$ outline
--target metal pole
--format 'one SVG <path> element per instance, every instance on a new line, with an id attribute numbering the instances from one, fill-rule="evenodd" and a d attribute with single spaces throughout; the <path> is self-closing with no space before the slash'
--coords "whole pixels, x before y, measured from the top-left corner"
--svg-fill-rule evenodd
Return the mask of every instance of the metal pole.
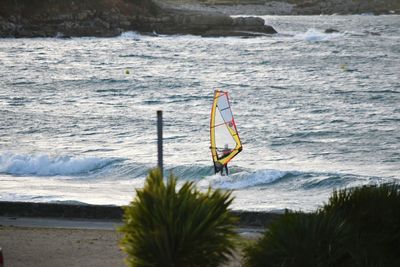
<path id="1" fill-rule="evenodd" d="M 163 138 L 162 131 L 163 133 L 162 125 L 163 127 L 162 118 L 162 112 L 163 111 L 159 110 L 157 112 L 157 126 L 158 144 L 158 167 L 160 170 L 162 177 L 163 175 Z"/>

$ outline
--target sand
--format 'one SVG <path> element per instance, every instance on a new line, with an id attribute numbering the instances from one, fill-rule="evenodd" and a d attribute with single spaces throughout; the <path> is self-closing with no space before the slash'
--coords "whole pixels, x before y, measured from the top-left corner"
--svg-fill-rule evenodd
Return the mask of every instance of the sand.
<path id="1" fill-rule="evenodd" d="M 115 230 L 123 224 L 121 207 L 68 205 L 64 204 L 0 202 L 0 247 L 2 247 L 5 263 L 5 267 L 48 267 L 69 266 L 100 267 L 104 266 L 113 267 L 126 266 L 124 260 L 125 254 L 119 247 L 119 242 L 123 235 Z M 261 237 L 264 230 L 263 225 L 276 219 L 279 214 L 269 213 L 241 213 L 237 214 L 240 218 L 237 232 L 243 237 L 243 244 L 247 244 Z M 238 251 L 230 262 L 222 267 L 241 267 L 241 253 Z M 79 217 L 70 218 L 71 214 Z"/>
<path id="2" fill-rule="evenodd" d="M 118 244 L 122 235 L 114 230 L 73 229 L 48 228 L 28 227 L 0 226 L 0 246 L 3 250 L 3 254 L 5 262 L 5 267 L 56 267 L 60 266 L 77 267 L 113 267 L 126 266 L 124 262 L 125 253 L 119 248 Z M 222 267 L 238 267 L 242 266 L 240 262 L 240 253 L 236 253 L 234 258 L 227 264 Z M 249 239 L 253 239 L 254 235 L 243 230 L 241 235 Z"/>
<path id="3" fill-rule="evenodd" d="M 5 227 L 0 227 L 0 246 L 2 247 L 5 267 L 55 267 L 59 266 L 78 267 L 84 266 L 89 267 L 115 266 L 113 267 L 126 266 L 123 261 L 124 253 L 119 249 L 118 244 L 121 235 L 115 231 L 109 230 L 56 229 L 46 228 Z"/>

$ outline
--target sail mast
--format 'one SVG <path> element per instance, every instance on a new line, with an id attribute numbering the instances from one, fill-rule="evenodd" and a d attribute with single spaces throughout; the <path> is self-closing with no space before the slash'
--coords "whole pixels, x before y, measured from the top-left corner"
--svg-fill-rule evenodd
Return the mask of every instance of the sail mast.
<path id="1" fill-rule="evenodd" d="M 216 173 L 242 150 L 242 146 L 229 102 L 228 93 L 223 91 L 215 90 L 214 95 L 213 104 L 211 109 L 210 130 L 210 139 L 211 145 L 210 147 Z"/>

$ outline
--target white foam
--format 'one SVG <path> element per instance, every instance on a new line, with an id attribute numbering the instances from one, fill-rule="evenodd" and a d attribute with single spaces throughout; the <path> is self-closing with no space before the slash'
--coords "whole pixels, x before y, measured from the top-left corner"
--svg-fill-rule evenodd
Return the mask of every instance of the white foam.
<path id="1" fill-rule="evenodd" d="M 240 189 L 257 186 L 258 185 L 263 185 L 271 183 L 276 181 L 285 176 L 288 173 L 284 171 L 270 170 L 258 170 L 260 171 L 248 172 L 241 172 L 229 175 L 229 176 L 214 175 L 209 177 L 209 183 L 211 186 L 226 189 Z"/>
<path id="2" fill-rule="evenodd" d="M 340 33 L 325 33 L 316 29 L 311 28 L 313 29 L 309 29 L 304 33 L 299 33 L 294 36 L 294 39 L 301 40 L 303 40 L 311 42 L 316 42 L 327 41 L 341 37 L 344 34 Z"/>
<path id="3" fill-rule="evenodd" d="M 16 175 L 52 176 L 76 175 L 90 172 L 104 167 L 114 161 L 116 159 L 108 159 L 92 157 L 83 158 L 79 157 L 61 156 L 52 157 L 46 154 L 26 155 L 21 155 L 10 153 L 0 154 L 0 173 Z"/>
<path id="4" fill-rule="evenodd" d="M 141 39 L 142 35 L 141 36 L 138 32 L 130 31 L 126 31 L 128 32 L 123 32 L 119 37 L 119 38 L 124 39 L 130 39 L 137 40 Z"/>

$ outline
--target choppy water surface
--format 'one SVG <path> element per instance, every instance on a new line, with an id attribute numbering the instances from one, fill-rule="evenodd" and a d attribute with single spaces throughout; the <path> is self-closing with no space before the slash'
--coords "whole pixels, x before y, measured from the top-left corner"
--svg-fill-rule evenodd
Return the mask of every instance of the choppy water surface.
<path id="1" fill-rule="evenodd" d="M 235 200 L 233 208 L 241 210 L 273 210 L 285 208 L 311 210 L 326 202 L 333 189 L 366 184 L 399 181 L 400 162 L 400 16 L 267 16 L 265 21 L 276 28 L 281 34 L 259 38 L 205 38 L 190 36 L 167 36 L 149 37 L 127 32 L 118 38 L 26 39 L 0 39 L 0 200 L 47 202 L 74 201 L 98 204 L 126 204 L 132 199 L 134 190 L 142 186 L 148 169 L 156 165 L 156 109 L 164 110 L 165 166 L 185 180 L 196 180 L 201 188 L 214 187 L 234 190 Z M 209 148 L 209 118 L 213 92 L 217 88 L 230 91 L 234 115 L 245 150 L 230 163 L 230 176 L 214 175 Z M 328 27 L 340 31 L 332 34 L 323 33 Z"/>

